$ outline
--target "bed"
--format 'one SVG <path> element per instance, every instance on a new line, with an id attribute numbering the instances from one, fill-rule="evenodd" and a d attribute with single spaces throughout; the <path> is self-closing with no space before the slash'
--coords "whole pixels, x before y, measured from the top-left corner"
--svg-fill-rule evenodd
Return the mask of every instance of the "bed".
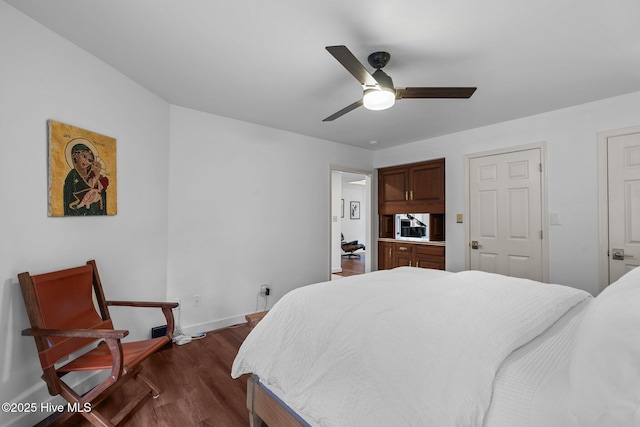
<path id="1" fill-rule="evenodd" d="M 409 267 L 402 267 L 301 287 L 285 295 L 247 336 L 234 361 L 231 374 L 235 378 L 249 373 L 247 400 L 252 425 L 289 426 L 467 426 L 504 427 L 640 426 L 640 268 L 631 271 L 594 298 L 586 292 L 567 286 L 548 284 L 476 271 L 450 272 Z"/>

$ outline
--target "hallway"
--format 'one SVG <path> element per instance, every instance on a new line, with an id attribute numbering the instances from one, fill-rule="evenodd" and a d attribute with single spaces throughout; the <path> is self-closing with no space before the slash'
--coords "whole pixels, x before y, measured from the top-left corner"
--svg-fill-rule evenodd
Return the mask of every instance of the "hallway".
<path id="1" fill-rule="evenodd" d="M 342 257 L 341 264 L 342 272 L 338 273 L 335 273 L 335 275 L 346 277 L 349 276 L 363 274 L 365 273 L 365 258 L 366 254 L 362 251 L 359 258 L 355 257 Z"/>

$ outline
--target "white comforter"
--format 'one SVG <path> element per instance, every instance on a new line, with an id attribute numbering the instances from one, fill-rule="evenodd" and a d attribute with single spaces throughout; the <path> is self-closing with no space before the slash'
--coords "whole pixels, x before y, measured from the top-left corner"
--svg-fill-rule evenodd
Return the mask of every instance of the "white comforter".
<path id="1" fill-rule="evenodd" d="M 565 286 L 551 285 L 474 271 L 457 273 L 411 268 L 398 268 L 299 288 L 283 297 L 245 340 L 233 364 L 232 377 L 253 373 L 311 425 L 326 426 L 482 426 L 484 416 L 490 404 L 493 380 L 500 364 L 512 351 L 540 334 L 573 306 L 590 295 L 586 292 Z"/>

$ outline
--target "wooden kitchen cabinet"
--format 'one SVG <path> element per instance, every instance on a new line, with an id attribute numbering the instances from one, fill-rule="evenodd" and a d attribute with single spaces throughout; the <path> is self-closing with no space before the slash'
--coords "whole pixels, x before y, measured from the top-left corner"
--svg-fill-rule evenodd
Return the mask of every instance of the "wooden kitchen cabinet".
<path id="1" fill-rule="evenodd" d="M 445 270 L 445 194 L 445 159 L 437 159 L 421 162 L 378 169 L 378 211 L 379 215 L 378 246 L 378 270 L 389 269 L 401 266 L 412 266 Z M 397 229 L 396 214 L 417 214 L 420 213 L 429 213 L 428 239 L 427 243 L 396 239 L 400 233 Z M 429 242 L 441 242 L 435 245 Z"/>
<path id="2" fill-rule="evenodd" d="M 390 269 L 403 266 L 409 266 L 445 270 L 445 246 L 426 245 L 400 241 L 386 241 L 379 241 L 378 248 L 378 270 Z"/>
<path id="3" fill-rule="evenodd" d="M 436 213 L 445 213 L 445 159 L 437 159 L 424 162 L 378 169 L 378 210 L 380 214 L 415 213 L 421 212 Z"/>

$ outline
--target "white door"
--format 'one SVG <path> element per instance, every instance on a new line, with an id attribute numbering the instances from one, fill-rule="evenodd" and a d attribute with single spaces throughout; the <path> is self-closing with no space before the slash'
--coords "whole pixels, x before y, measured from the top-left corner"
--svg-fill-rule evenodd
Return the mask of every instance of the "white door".
<path id="1" fill-rule="evenodd" d="M 472 269 L 541 281 L 545 278 L 543 270 L 542 221 L 542 157 L 540 148 L 469 158 L 469 264 Z"/>
<path id="2" fill-rule="evenodd" d="M 609 283 L 612 283 L 628 271 L 640 265 L 640 132 L 631 134 L 614 136 L 607 138 L 607 146 L 608 194 L 609 198 L 608 207 L 609 229 Z"/>

